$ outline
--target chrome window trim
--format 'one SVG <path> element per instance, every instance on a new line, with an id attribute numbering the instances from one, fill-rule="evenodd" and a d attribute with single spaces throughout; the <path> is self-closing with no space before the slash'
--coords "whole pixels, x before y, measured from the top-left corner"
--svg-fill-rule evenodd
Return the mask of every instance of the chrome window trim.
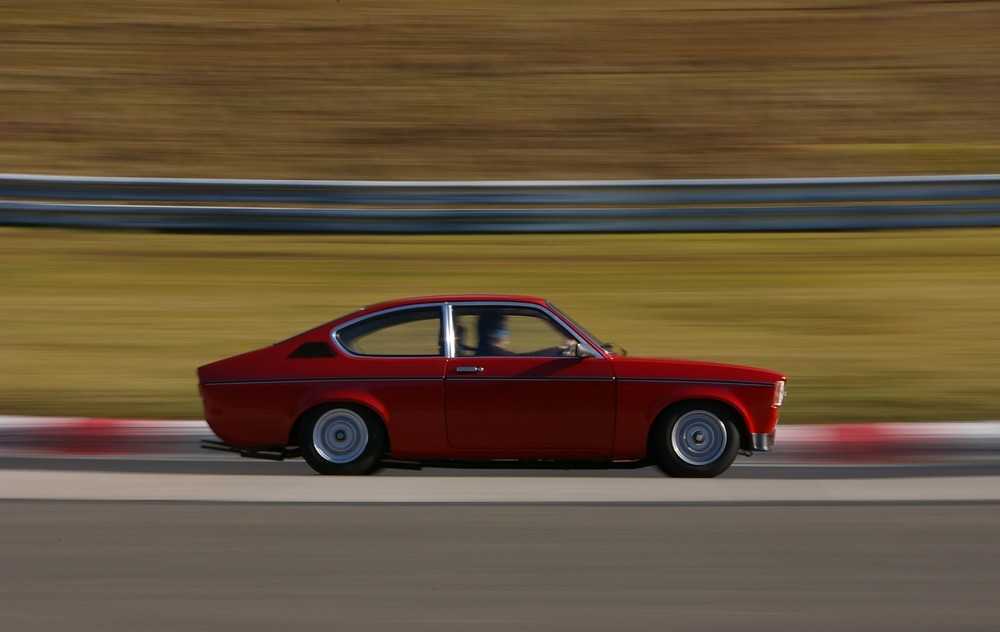
<path id="1" fill-rule="evenodd" d="M 362 315 L 354 319 L 337 326 L 330 331 L 329 336 L 336 349 L 342 352 L 348 357 L 362 359 L 420 359 L 433 358 L 448 359 L 448 330 L 445 328 L 445 347 L 442 354 L 430 355 L 402 355 L 398 356 L 390 355 L 371 355 L 357 354 L 348 350 L 339 340 L 339 333 L 344 329 L 368 320 L 396 312 L 439 307 L 441 313 L 439 317 L 442 327 L 446 327 L 445 316 L 447 303 L 437 302 L 419 303 L 400 306 Z"/>
<path id="2" fill-rule="evenodd" d="M 454 320 L 452 304 L 448 303 L 443 303 L 443 321 L 445 350 L 445 357 L 449 359 L 456 357 L 457 353 L 457 344 L 454 325 Z"/>
<path id="3" fill-rule="evenodd" d="M 485 306 L 506 307 L 516 307 L 532 309 L 543 313 L 556 323 L 580 344 L 584 344 L 596 353 L 596 357 L 607 358 L 607 351 L 597 345 L 568 322 L 566 317 L 561 316 L 559 312 L 546 305 L 541 305 L 531 302 L 471 300 L 473 301 L 450 301 L 445 304 L 449 307 L 449 313 L 455 307 L 481 307 Z M 453 325 L 449 333 L 453 343 L 452 352 L 457 351 L 454 347 L 455 333 Z M 515 358 L 532 357 L 515 355 L 513 356 L 486 356 L 493 358 Z M 475 356 L 460 356 L 452 355 L 448 358 L 454 358 L 477 357 Z M 454 318 L 451 314 L 452 324 Z"/>
<path id="4" fill-rule="evenodd" d="M 567 321 L 568 319 L 546 305 L 540 305 L 532 302 L 471 300 L 473 301 L 453 301 L 417 303 L 395 307 L 361 315 L 332 329 L 328 334 L 336 350 L 348 357 L 362 359 L 409 359 L 442 358 L 448 359 L 463 358 L 472 356 L 458 356 L 454 316 L 453 311 L 455 307 L 513 307 L 531 309 L 542 313 L 556 323 L 578 343 L 584 344 L 600 358 L 607 358 L 608 352 L 596 344 Z M 344 329 L 373 318 L 400 311 L 434 308 L 441 308 L 441 320 L 444 333 L 444 355 L 410 356 L 363 355 L 351 352 L 339 341 L 339 333 Z M 527 356 L 494 356 L 498 358 L 514 358 Z"/>

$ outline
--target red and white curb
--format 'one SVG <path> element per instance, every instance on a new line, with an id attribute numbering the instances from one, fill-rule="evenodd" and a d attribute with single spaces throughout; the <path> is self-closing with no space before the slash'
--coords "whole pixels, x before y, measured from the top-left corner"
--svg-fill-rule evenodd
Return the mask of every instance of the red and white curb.
<path id="1" fill-rule="evenodd" d="M 953 457 L 1000 456 L 1000 422 L 994 421 L 977 422 L 929 422 L 857 424 L 803 425 L 779 425 L 776 437 L 775 454 L 782 453 L 795 460 L 824 461 L 882 461 L 909 460 L 915 457 Z"/>
<path id="2" fill-rule="evenodd" d="M 822 461 L 889 461 L 911 459 L 915 457 L 1000 456 L 1000 421 L 978 422 L 847 424 L 813 425 L 779 425 L 774 450 L 767 459 Z M 215 438 L 205 421 L 136 420 L 70 417 L 59 418 L 0 416 L 0 455 L 151 456 L 181 456 L 206 453 L 199 448 L 201 440 Z"/>
<path id="3" fill-rule="evenodd" d="M 91 456 L 140 455 L 178 455 L 189 454 L 198 450 L 202 439 L 214 439 L 214 435 L 204 421 L 181 421 L 135 420 L 73 417 L 34 417 L 0 416 L 0 455 L 68 455 Z"/>

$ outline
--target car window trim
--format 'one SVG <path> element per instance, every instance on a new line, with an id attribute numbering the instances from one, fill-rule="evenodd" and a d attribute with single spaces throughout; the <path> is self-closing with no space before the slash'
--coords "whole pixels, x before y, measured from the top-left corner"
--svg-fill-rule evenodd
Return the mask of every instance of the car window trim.
<path id="1" fill-rule="evenodd" d="M 576 323 L 556 309 L 532 302 L 476 300 L 472 301 L 451 301 L 411 304 L 385 309 L 373 313 L 360 315 L 356 318 L 335 327 L 330 331 L 329 336 L 336 349 L 348 357 L 362 359 L 419 359 L 436 358 L 453 359 L 466 357 L 457 355 L 457 343 L 453 310 L 456 307 L 512 307 L 525 308 L 541 312 L 568 332 L 579 343 L 585 343 L 603 357 L 607 357 L 607 352 L 587 336 Z M 403 355 L 398 356 L 368 355 L 353 353 L 341 344 L 338 335 L 344 329 L 369 319 L 400 311 L 436 308 L 441 310 L 440 317 L 444 333 L 444 355 L 423 355 L 419 356 Z M 507 356 L 495 356 L 502 359 Z M 526 356 L 509 356 L 513 358 Z"/>
<path id="2" fill-rule="evenodd" d="M 595 350 L 602 357 L 607 357 L 607 351 L 594 343 L 588 336 L 581 332 L 579 327 L 567 317 L 562 315 L 558 310 L 553 310 L 549 306 L 530 302 L 504 301 L 449 301 L 444 304 L 449 315 L 448 320 L 451 326 L 445 337 L 451 339 L 451 345 L 449 358 L 463 358 L 467 356 L 457 356 L 456 342 L 454 326 L 454 317 L 452 313 L 453 307 L 515 307 L 532 309 L 543 313 L 567 332 L 579 343 L 584 343 Z M 516 358 L 531 357 L 515 355 L 516 356 L 489 356 L 493 358 Z"/>
<path id="3" fill-rule="evenodd" d="M 448 330 L 445 323 L 446 315 L 446 303 L 438 302 L 420 303 L 395 307 L 363 315 L 335 327 L 329 332 L 329 336 L 336 349 L 342 352 L 348 357 L 362 359 L 425 359 L 432 358 L 445 359 L 449 358 Z M 445 332 L 445 342 L 443 354 L 427 355 L 374 355 L 358 354 L 349 350 L 339 341 L 339 335 L 342 330 L 371 319 L 396 312 L 407 311 L 425 310 L 432 308 L 439 308 L 439 321 Z"/>

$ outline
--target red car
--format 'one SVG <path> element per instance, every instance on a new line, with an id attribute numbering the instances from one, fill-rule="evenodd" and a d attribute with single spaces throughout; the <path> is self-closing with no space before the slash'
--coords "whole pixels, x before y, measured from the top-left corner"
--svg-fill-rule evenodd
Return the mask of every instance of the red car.
<path id="1" fill-rule="evenodd" d="M 207 446 L 264 458 L 302 457 L 321 474 L 360 474 L 372 471 L 381 461 L 410 462 L 516 461 L 656 464 L 670 476 L 713 477 L 727 470 L 739 452 L 770 451 L 785 390 L 785 376 L 769 370 L 692 361 L 631 358 L 598 340 L 546 300 L 520 296 L 468 295 L 404 299 L 370 306 L 269 347 L 201 366 L 198 373 L 207 422 L 222 441 Z"/>

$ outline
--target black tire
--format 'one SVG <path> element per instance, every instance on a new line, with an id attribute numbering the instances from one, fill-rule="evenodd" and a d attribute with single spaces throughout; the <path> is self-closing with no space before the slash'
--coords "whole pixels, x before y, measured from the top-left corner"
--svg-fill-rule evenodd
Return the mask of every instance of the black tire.
<path id="1" fill-rule="evenodd" d="M 734 461 L 740 446 L 740 436 L 731 411 L 727 408 L 710 402 L 700 402 L 677 408 L 654 424 L 650 440 L 652 455 L 659 468 L 671 477 L 705 478 L 715 477 L 726 471 Z"/>
<path id="2" fill-rule="evenodd" d="M 303 421 L 299 433 L 299 443 L 302 454 L 307 463 L 317 472 L 324 475 L 341 474 L 348 475 L 369 473 L 375 468 L 385 445 L 385 432 L 381 422 L 370 413 L 350 406 L 330 406 L 312 411 Z"/>

